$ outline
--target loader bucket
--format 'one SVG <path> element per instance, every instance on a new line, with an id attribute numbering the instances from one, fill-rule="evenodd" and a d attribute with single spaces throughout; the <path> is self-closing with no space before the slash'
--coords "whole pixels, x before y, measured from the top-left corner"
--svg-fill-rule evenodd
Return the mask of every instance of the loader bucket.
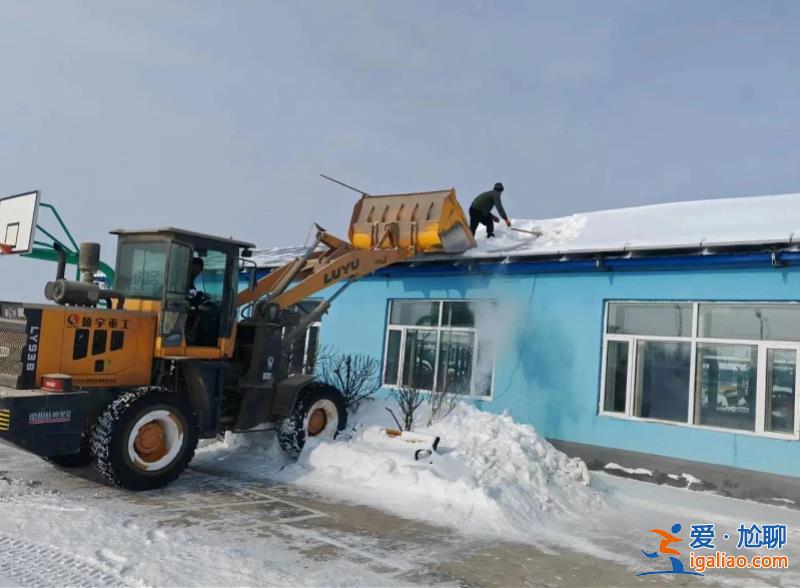
<path id="1" fill-rule="evenodd" d="M 463 211 L 456 198 L 455 189 L 430 192 L 373 196 L 364 196 L 355 204 L 349 230 L 350 241 L 357 249 L 413 248 L 419 253 L 461 253 L 476 246 Z"/>

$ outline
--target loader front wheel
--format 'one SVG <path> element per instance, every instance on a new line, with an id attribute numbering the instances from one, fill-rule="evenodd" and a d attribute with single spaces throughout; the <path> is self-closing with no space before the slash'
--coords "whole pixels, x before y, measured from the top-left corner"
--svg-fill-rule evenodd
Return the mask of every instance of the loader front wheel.
<path id="1" fill-rule="evenodd" d="M 110 404 L 99 418 L 92 436 L 91 447 L 97 469 L 108 483 L 131 490 L 149 490 L 163 487 L 176 479 L 192 459 L 198 442 L 198 425 L 192 408 L 182 397 L 157 389 L 138 389 L 123 393 Z"/>
<path id="2" fill-rule="evenodd" d="M 315 382 L 301 391 L 296 402 L 292 415 L 281 420 L 277 428 L 278 438 L 281 448 L 292 457 L 299 456 L 308 438 L 317 437 L 324 439 L 331 439 L 346 426 L 347 419 L 346 404 L 344 398 L 337 388 L 326 384 Z"/>

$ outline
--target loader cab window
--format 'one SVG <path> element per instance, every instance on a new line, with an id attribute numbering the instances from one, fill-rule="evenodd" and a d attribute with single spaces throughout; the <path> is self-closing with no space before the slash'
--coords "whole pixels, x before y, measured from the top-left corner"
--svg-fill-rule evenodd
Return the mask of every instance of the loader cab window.
<path id="1" fill-rule="evenodd" d="M 234 272 L 233 257 L 227 252 L 213 249 L 195 248 L 188 296 L 190 308 L 186 325 L 186 339 L 189 346 L 217 346 L 219 338 L 229 335 L 232 321 L 229 315 L 231 306 L 234 302 Z"/>
<path id="2" fill-rule="evenodd" d="M 144 242 L 140 241 L 122 241 L 119 245 L 115 288 L 128 298 L 158 300 L 162 297 L 162 292 L 165 279 L 169 243 L 165 241 Z"/>
<path id="3" fill-rule="evenodd" d="M 199 266 L 202 270 L 193 279 L 193 285 L 194 289 L 205 294 L 211 300 L 217 303 L 222 303 L 225 296 L 226 287 L 225 283 L 226 277 L 227 256 L 225 252 L 210 250 L 200 250 L 194 254 L 196 259 L 200 260 Z"/>

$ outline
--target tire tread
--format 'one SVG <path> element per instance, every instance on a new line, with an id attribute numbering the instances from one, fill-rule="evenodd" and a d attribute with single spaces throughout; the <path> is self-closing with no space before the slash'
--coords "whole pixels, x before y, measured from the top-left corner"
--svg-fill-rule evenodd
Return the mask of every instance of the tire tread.
<path id="1" fill-rule="evenodd" d="M 134 490 L 147 490 L 162 487 L 174 481 L 182 472 L 194 456 L 197 444 L 197 422 L 190 410 L 187 415 L 190 427 L 194 427 L 194 431 L 186 431 L 192 436 L 185 454 L 179 460 L 174 467 L 170 468 L 156 478 L 143 478 L 132 483 L 121 476 L 111 450 L 114 437 L 123 418 L 137 402 L 148 397 L 167 399 L 183 399 L 162 388 L 146 387 L 126 391 L 117 396 L 106 408 L 97 420 L 91 436 L 91 453 L 94 459 L 96 469 L 108 484 Z M 156 479 L 158 483 L 152 483 Z"/>
<path id="2" fill-rule="evenodd" d="M 330 399 L 336 404 L 339 414 L 338 430 L 340 431 L 345 428 L 347 421 L 347 413 L 344 398 L 339 390 L 334 386 L 321 382 L 313 382 L 301 390 L 291 415 L 280 420 L 276 428 L 278 440 L 281 447 L 286 453 L 295 458 L 299 457 L 305 444 L 306 438 L 304 427 L 305 416 L 309 407 L 322 398 Z"/>

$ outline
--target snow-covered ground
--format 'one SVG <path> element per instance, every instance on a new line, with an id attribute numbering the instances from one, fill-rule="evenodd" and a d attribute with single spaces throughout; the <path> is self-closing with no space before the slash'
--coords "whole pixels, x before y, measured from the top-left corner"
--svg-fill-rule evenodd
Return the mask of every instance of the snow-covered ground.
<path id="1" fill-rule="evenodd" d="M 193 471 L 168 490 L 144 494 L 124 493 L 78 477 L 73 478 L 39 461 L 38 472 L 26 471 L 19 478 L 5 477 L 0 487 L 0 586 L 259 586 L 382 585 L 398 583 L 346 557 L 317 562 L 303 554 L 320 547 L 312 532 L 293 526 L 294 522 L 323 515 L 274 493 L 268 494 Z"/>
<path id="2" fill-rule="evenodd" d="M 438 453 L 416 462 L 413 445 L 385 438 L 377 427 L 391 422 L 383 402 L 374 401 L 353 419 L 351 430 L 340 439 L 308 445 L 298 463 L 288 461 L 278 449 L 272 433 L 245 434 L 205 443 L 187 472 L 171 487 L 151 493 L 130 493 L 99 485 L 91 470 L 61 471 L 17 450 L 0 445 L 0 586 L 97 586 L 412 585 L 630 585 L 645 581 L 635 573 L 666 567 L 644 557 L 641 550 L 655 551 L 658 542 L 649 529 L 667 529 L 680 522 L 686 540 L 690 524 L 714 523 L 719 534 L 730 533 L 730 540 L 717 539 L 718 547 L 734 554 L 738 524 L 786 523 L 788 541 L 780 553 L 788 555 L 793 566 L 800 556 L 800 512 L 783 506 L 765 505 L 587 471 L 582 463 L 555 450 L 530 427 L 516 423 L 507 415 L 493 415 L 460 405 L 451 415 L 427 428 L 427 414 L 421 414 L 418 429 L 441 437 Z M 746 585 L 800 585 L 800 575 L 792 568 L 780 572 L 708 571 L 704 581 Z"/>
<path id="3" fill-rule="evenodd" d="M 448 527 L 465 536 L 499 539 L 532 544 L 539 548 L 598 558 L 635 572 L 656 569 L 640 550 L 655 550 L 653 528 L 670 529 L 675 522 L 683 525 L 684 557 L 688 563 L 688 541 L 690 525 L 713 523 L 719 531 L 718 549 L 735 554 L 738 525 L 787 524 L 788 542 L 780 552 L 752 551 L 740 552 L 749 555 L 787 554 L 794 563 L 800 556 L 800 512 L 788 508 L 726 498 L 709 493 L 646 483 L 594 471 L 590 476 L 581 460 L 568 458 L 536 434 L 532 426 L 516 424 L 509 415 L 493 415 L 463 404 L 440 422 L 416 430 L 441 437 L 439 452 L 428 459 L 414 461 L 415 446 L 381 435 L 379 426 L 392 426 L 384 400 L 373 401 L 357 415 L 350 432 L 338 440 L 309 444 L 296 464 L 285 459 L 270 441 L 251 436 L 232 436 L 203 448 L 200 460 L 236 459 L 236 468 L 313 490 L 351 503 L 366 504 L 405 517 Z M 798 585 L 800 573 L 790 570 L 760 571 L 756 577 L 739 570 L 708 571 L 709 579 L 750 586 L 761 580 L 780 585 Z M 645 475 L 646 470 L 628 471 L 611 463 L 610 471 Z M 423 411 L 418 421 L 423 425 L 429 416 Z"/>

